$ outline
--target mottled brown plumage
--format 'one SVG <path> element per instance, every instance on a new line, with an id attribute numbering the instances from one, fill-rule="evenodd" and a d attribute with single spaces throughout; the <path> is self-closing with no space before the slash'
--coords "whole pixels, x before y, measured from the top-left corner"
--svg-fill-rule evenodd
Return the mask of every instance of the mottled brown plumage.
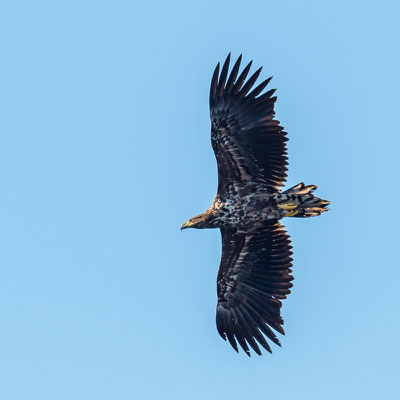
<path id="1" fill-rule="evenodd" d="M 286 133 L 274 117 L 275 90 L 263 91 L 271 79 L 270 77 L 252 89 L 261 71 L 261 67 L 247 79 L 251 65 L 251 61 L 239 75 L 241 55 L 228 75 L 230 56 L 229 54 L 219 74 L 219 63 L 213 74 L 210 91 L 211 142 L 218 164 L 218 187 L 217 194 L 210 208 L 204 213 L 190 219 L 180 228 L 220 228 L 222 236 L 222 257 L 217 279 L 217 289 L 218 299 L 216 321 L 219 334 L 238 351 L 238 343 L 249 356 L 250 347 L 261 356 L 260 345 L 270 352 L 270 347 L 264 335 L 273 342 L 280 345 L 274 331 L 284 334 L 282 317 L 280 313 L 281 301 L 290 293 L 291 283 L 292 252 L 289 237 L 279 220 L 285 216 L 306 217 L 318 215 L 327 210 L 328 202 L 312 195 L 317 186 L 302 183 L 282 192 L 281 188 L 287 177 Z"/>

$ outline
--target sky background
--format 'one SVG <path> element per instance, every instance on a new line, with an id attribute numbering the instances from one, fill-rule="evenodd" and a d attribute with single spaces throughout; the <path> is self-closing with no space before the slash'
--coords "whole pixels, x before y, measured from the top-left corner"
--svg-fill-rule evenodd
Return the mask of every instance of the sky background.
<path id="1" fill-rule="evenodd" d="M 400 350 L 398 237 L 400 206 L 399 174 L 400 8 L 396 1 L 207 1 L 195 2 L 73 1 L 2 2 L 0 8 L 0 227 L 0 398 L 9 400 L 166 399 L 288 399 L 307 400 L 400 398 L 399 367 Z M 216 165 L 209 138 L 208 93 L 213 67 L 230 52 L 264 68 L 262 77 L 275 76 L 269 87 L 278 88 L 277 116 L 290 135 L 288 146 L 290 160 L 288 186 L 302 181 L 318 185 L 318 195 L 331 201 L 331 211 L 317 218 L 285 220 L 294 245 L 294 287 L 282 310 L 287 334 L 272 355 L 247 357 L 242 351 L 239 355 L 219 337 L 215 325 L 216 279 L 221 249 L 219 231 L 179 231 L 180 224 L 206 209 L 214 197 L 217 183 Z"/>

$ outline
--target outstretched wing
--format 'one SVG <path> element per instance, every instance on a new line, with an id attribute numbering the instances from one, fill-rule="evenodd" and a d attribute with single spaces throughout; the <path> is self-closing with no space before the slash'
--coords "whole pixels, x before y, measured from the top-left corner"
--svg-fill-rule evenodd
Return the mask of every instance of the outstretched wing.
<path id="1" fill-rule="evenodd" d="M 219 75 L 219 63 L 213 74 L 210 91 L 211 143 L 216 156 L 218 167 L 218 194 L 222 200 L 237 195 L 242 190 L 255 190 L 255 185 L 263 184 L 273 192 L 278 191 L 285 181 L 287 176 L 286 135 L 278 121 L 274 119 L 274 104 L 277 98 L 272 96 L 276 90 L 270 90 L 261 95 L 271 78 L 262 82 L 250 92 L 258 77 L 262 68 L 259 69 L 246 81 L 252 62 L 247 65 L 238 78 L 241 59 L 240 55 L 228 77 L 230 58 L 229 54 Z"/>
<path id="2" fill-rule="evenodd" d="M 257 354 L 262 355 L 257 342 L 271 353 L 271 349 L 263 334 L 279 346 L 281 344 L 272 329 L 284 335 L 283 320 L 280 314 L 281 302 L 290 292 L 293 278 L 291 275 L 292 255 L 289 237 L 284 228 L 279 222 L 273 222 L 262 230 L 255 233 L 238 233 L 233 230 L 221 229 L 222 237 L 222 256 L 217 281 L 217 289 L 218 299 L 216 321 L 218 332 L 224 340 L 228 339 L 233 348 L 238 351 L 237 340 L 245 352 L 250 356 L 249 344 Z"/>

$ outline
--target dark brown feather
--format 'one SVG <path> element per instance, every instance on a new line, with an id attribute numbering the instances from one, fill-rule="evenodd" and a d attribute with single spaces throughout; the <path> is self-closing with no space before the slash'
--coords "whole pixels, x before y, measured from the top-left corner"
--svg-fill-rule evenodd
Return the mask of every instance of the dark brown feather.
<path id="1" fill-rule="evenodd" d="M 229 53 L 219 76 L 219 63 L 212 78 L 210 93 L 210 108 L 212 145 L 216 156 L 218 168 L 218 194 L 221 200 L 232 199 L 232 193 L 237 193 L 240 188 L 251 184 L 266 188 L 273 193 L 277 192 L 284 183 L 287 175 L 286 134 L 275 118 L 274 105 L 276 98 L 272 96 L 276 90 L 272 90 L 262 93 L 271 78 L 262 82 L 249 93 L 261 72 L 261 67 L 246 81 L 252 62 L 248 64 L 237 78 L 239 72 L 241 56 L 236 62 L 228 77 L 230 57 Z"/>
<path id="2" fill-rule="evenodd" d="M 257 354 L 262 354 L 255 340 L 270 353 L 271 349 L 262 334 L 278 345 L 281 344 L 272 329 L 284 335 L 282 326 L 283 322 L 280 312 L 281 302 L 277 299 L 284 298 L 290 293 L 291 283 L 292 252 L 289 237 L 280 223 L 273 221 L 258 232 L 244 233 L 239 233 L 232 229 L 221 229 L 222 239 L 222 255 L 217 281 L 218 302 L 216 319 L 218 332 L 223 338 L 228 340 L 237 351 L 237 342 L 250 356 L 249 344 Z"/>
<path id="3" fill-rule="evenodd" d="M 235 63 L 228 80 L 225 91 L 226 91 L 226 94 L 230 94 L 231 91 L 233 87 L 233 85 L 236 80 L 240 66 L 242 56 L 241 54 Z"/>

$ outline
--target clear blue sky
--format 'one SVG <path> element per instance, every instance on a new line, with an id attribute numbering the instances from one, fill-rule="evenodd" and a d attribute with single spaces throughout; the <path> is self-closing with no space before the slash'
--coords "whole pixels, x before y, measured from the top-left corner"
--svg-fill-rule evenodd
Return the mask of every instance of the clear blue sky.
<path id="1" fill-rule="evenodd" d="M 240 1 L 200 2 L 68 1 L 3 2 L 0 8 L 1 61 L 0 66 L 0 246 L 0 398 L 9 400 L 168 399 L 283 399 L 310 400 L 399 398 L 399 281 L 398 238 L 400 206 L 399 176 L 400 10 L 396 2 L 340 1 Z M 208 100 L 209 83 L 215 64 L 231 52 L 264 67 L 263 76 L 275 76 L 270 86 L 278 89 L 277 116 L 288 131 L 290 164 L 288 186 L 302 181 L 318 185 L 318 194 L 332 201 L 331 211 L 315 219 L 285 221 L 294 243 L 294 289 L 283 308 L 287 335 L 282 338 L 283 348 L 274 347 L 274 354 L 249 358 L 242 352 L 238 355 L 218 335 L 215 327 L 216 277 L 221 248 L 219 231 L 179 231 L 180 223 L 207 208 L 216 191 L 216 166 L 209 139 Z"/>

